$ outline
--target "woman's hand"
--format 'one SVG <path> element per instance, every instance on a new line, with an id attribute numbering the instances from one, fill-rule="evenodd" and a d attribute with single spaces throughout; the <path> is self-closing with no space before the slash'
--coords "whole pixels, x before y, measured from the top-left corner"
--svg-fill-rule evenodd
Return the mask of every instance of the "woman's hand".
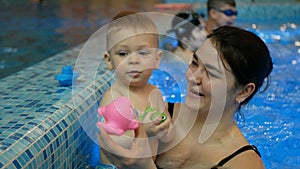
<path id="1" fill-rule="evenodd" d="M 105 130 L 99 127 L 100 132 L 98 135 L 98 142 L 101 149 L 107 158 L 116 166 L 120 169 L 124 169 L 128 168 L 133 169 L 156 169 L 156 167 L 151 155 L 151 150 L 150 150 L 148 141 L 147 136 L 142 125 L 141 124 L 139 128 L 135 130 L 135 138 L 133 142 L 131 147 L 128 149 L 124 148 L 113 141 L 106 132 Z"/>

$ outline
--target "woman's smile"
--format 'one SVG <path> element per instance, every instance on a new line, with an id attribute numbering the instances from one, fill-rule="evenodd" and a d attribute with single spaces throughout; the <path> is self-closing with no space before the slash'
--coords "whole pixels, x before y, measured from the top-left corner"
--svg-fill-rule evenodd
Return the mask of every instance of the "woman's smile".
<path id="1" fill-rule="evenodd" d="M 204 97 L 205 95 L 203 93 L 199 92 L 199 90 L 191 88 L 189 91 L 189 96 L 194 97 Z"/>

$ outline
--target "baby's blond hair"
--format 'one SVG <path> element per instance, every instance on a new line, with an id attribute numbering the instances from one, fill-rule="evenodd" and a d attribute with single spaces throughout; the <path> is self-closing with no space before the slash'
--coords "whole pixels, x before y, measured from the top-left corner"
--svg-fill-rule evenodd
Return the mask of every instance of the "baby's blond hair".
<path id="1" fill-rule="evenodd" d="M 127 37 L 122 37 L 119 39 L 120 41 L 133 36 L 137 35 L 150 34 L 154 36 L 156 44 L 154 44 L 158 46 L 158 30 L 156 26 L 152 20 L 147 16 L 145 14 L 133 12 L 131 11 L 122 11 L 115 15 L 109 24 L 107 28 L 106 43 L 107 50 L 110 50 L 112 46 L 117 45 L 115 44 L 111 44 L 110 37 L 115 35 L 115 33 L 121 30 L 133 30 L 135 33 L 131 35 L 127 35 Z"/>

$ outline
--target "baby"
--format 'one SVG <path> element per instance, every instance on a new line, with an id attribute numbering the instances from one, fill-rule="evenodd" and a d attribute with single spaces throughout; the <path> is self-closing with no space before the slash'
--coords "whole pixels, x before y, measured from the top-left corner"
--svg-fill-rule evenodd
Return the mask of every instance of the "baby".
<path id="1" fill-rule="evenodd" d="M 150 144 L 148 148 L 150 148 L 153 157 L 156 155 L 159 141 L 167 142 L 172 138 L 169 129 L 171 123 L 171 119 L 159 88 L 147 83 L 152 73 L 153 69 L 157 69 L 161 60 L 162 53 L 158 48 L 158 31 L 156 26 L 149 17 L 145 15 L 127 11 L 124 11 L 117 14 L 108 25 L 107 30 L 106 42 L 107 52 L 103 55 L 109 70 L 114 70 L 116 77 L 115 81 L 103 96 L 100 107 L 108 105 L 114 100 L 122 96 L 128 97 L 136 112 L 136 116 L 145 131 Z M 109 135 L 119 144 L 126 148 L 130 147 L 136 133 L 132 130 L 128 130 L 121 136 Z M 103 150 L 101 150 L 101 161 L 104 163 L 113 163 L 104 157 Z M 156 111 L 165 113 L 166 117 L 160 116 L 153 117 Z"/>

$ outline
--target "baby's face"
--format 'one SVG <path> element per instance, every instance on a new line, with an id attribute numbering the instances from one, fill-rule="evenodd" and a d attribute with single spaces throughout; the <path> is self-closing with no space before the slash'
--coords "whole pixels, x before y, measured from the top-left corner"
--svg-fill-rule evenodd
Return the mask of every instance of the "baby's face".
<path id="1" fill-rule="evenodd" d="M 157 49 L 158 45 L 157 36 L 150 34 L 137 34 L 132 31 L 124 30 L 117 32 L 113 35 L 110 36 L 110 40 L 109 44 L 113 46 L 109 51 L 109 56 L 114 69 L 118 79 L 127 85 L 143 85 L 147 83 L 150 76 L 151 76 L 153 68 L 158 68 L 159 63 L 161 58 L 161 52 Z M 128 35 L 134 35 L 129 37 Z"/>

